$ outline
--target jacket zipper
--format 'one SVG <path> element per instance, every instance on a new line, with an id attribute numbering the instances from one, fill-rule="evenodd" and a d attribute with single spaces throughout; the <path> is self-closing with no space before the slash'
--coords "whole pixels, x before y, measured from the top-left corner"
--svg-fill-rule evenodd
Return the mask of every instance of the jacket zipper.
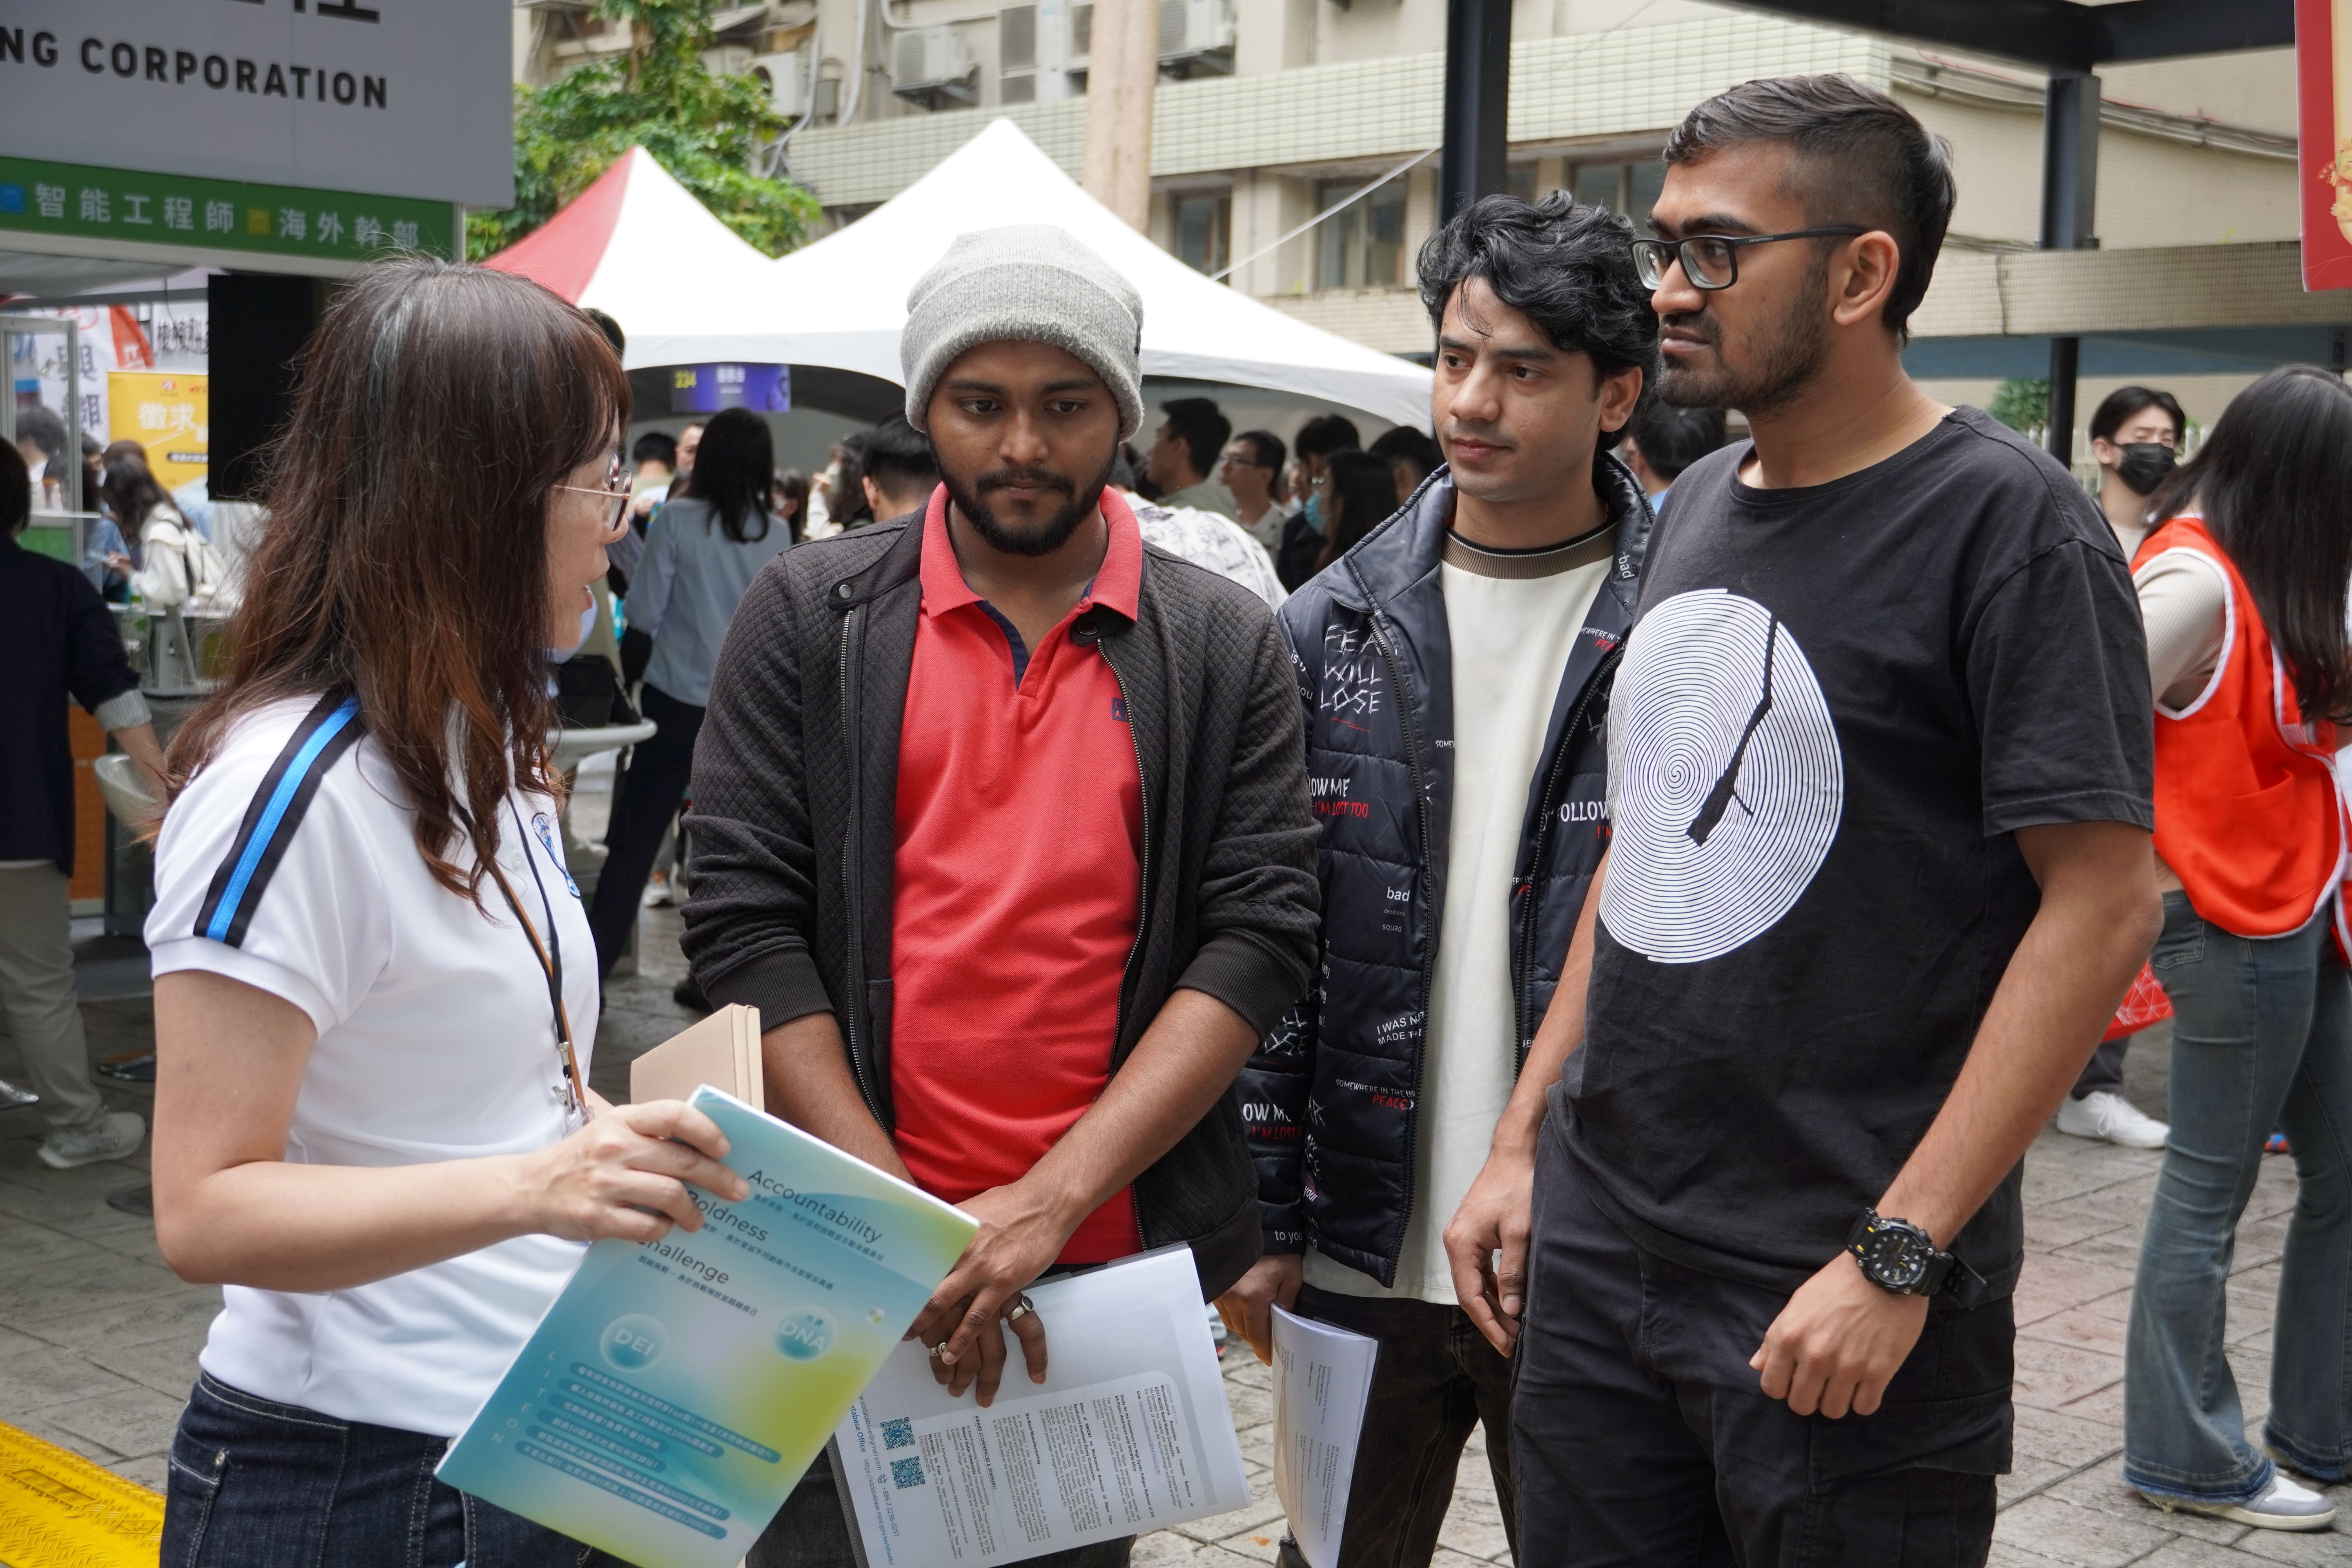
<path id="1" fill-rule="evenodd" d="M 1114 676 L 1127 717 L 1137 770 L 1142 846 L 1139 860 L 1139 889 L 1135 935 L 1123 968 L 1122 980 L 1115 1013 L 1114 1051 L 1124 1038 L 1125 1020 L 1134 976 L 1134 967 L 1147 930 L 1149 901 L 1151 894 L 1150 857 L 1152 839 L 1150 791 L 1137 730 L 1137 711 L 1126 682 L 1104 639 L 1094 638 L 1096 649 Z M 1141 1235 L 1145 1215 L 1139 1202 L 1134 1206 L 1139 1238 L 1147 1249 L 1154 1244 L 1149 1237 Z"/>
<path id="2" fill-rule="evenodd" d="M 838 660 L 839 702 L 849 785 L 848 833 L 843 848 L 843 873 L 848 913 L 848 967 L 851 994 L 838 1009 L 852 1072 L 867 1109 L 887 1133 L 890 1125 L 870 1084 L 871 1072 L 860 1054 L 859 1012 L 866 1005 L 865 979 L 862 883 L 857 858 L 862 843 L 861 770 L 856 727 L 852 647 L 858 610 L 853 608 L 844 613 Z"/>
<path id="3" fill-rule="evenodd" d="M 1442 919 L 1441 901 L 1431 896 L 1419 994 L 1420 1042 L 1416 1049 L 1414 1100 L 1407 1114 L 1404 1196 L 1391 1261 L 1391 1279 L 1416 1202 L 1418 1114 L 1425 1065 L 1429 1007 L 1433 984 L 1433 965 Z M 1378 633 L 1376 640 L 1388 666 L 1412 782 L 1420 826 L 1419 868 L 1423 889 L 1431 889 L 1431 826 L 1423 763 L 1399 661 L 1391 642 L 1391 629 L 1375 597 L 1366 589 L 1365 597 Z"/>
<path id="4" fill-rule="evenodd" d="M 1525 1067 L 1529 1040 L 1528 988 L 1535 959 L 1537 889 L 1543 876 L 1544 855 L 1556 803 L 1560 775 L 1587 711 L 1599 690 L 1622 656 L 1622 644 L 1603 658 L 1586 685 L 1562 734 L 1560 745 L 1554 756 L 1541 800 L 1530 867 L 1518 968 L 1513 978 L 1517 1035 L 1515 1042 L 1515 1075 Z"/>

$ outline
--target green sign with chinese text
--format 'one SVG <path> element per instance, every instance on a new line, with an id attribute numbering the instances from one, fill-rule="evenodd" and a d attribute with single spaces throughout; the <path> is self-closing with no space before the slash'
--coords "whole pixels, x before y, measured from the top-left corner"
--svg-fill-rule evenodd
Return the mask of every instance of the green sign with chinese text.
<path id="1" fill-rule="evenodd" d="M 453 210 L 449 204 L 0 157 L 0 229 L 359 262 L 402 249 L 447 257 L 455 255 Z"/>

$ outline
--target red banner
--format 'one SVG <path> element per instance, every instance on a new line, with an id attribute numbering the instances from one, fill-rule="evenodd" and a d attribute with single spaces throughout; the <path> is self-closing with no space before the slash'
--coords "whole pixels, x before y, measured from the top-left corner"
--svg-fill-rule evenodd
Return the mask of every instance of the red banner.
<path id="1" fill-rule="evenodd" d="M 2296 42 L 2299 92 L 2299 142 L 2303 181 L 2301 227 L 2304 284 L 2307 291 L 2352 288 L 2352 0 L 2296 0 Z"/>

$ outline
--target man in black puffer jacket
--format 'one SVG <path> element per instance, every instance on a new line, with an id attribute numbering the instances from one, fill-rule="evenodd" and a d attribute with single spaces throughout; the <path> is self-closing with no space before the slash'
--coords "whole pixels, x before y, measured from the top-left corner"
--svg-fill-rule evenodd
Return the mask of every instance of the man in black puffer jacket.
<path id="1" fill-rule="evenodd" d="M 1633 475 L 1611 455 L 1654 365 L 1658 326 L 1633 271 L 1625 221 L 1559 195 L 1540 205 L 1489 196 L 1435 235 L 1420 256 L 1422 294 L 1439 331 L 1433 423 L 1448 461 L 1404 507 L 1297 593 L 1279 615 L 1300 679 L 1324 906 L 1318 985 L 1267 1040 L 1243 1079 L 1243 1111 L 1256 1157 L 1266 1257 L 1220 1306 L 1263 1352 L 1270 1302 L 1381 1341 L 1340 1551 L 1343 1568 L 1428 1563 L 1468 1433 L 1483 1418 L 1507 1531 L 1515 1529 L 1506 1418 L 1526 1214 L 1482 1173 L 1494 1149 L 1533 1145 L 1559 1060 L 1536 1041 L 1608 840 L 1606 721 L 1611 679 L 1635 609 L 1651 512 Z M 1474 1238 L 1499 1223 L 1506 1263 L 1496 1275 Z"/>

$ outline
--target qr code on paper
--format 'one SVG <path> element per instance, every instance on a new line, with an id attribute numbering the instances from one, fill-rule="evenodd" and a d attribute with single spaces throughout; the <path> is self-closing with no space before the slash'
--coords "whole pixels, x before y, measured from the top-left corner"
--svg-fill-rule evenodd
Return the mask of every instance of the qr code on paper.
<path id="1" fill-rule="evenodd" d="M 913 1447 L 915 1443 L 911 1418 L 899 1418 L 882 1421 L 881 1427 L 885 1447 L 890 1449 Z"/>
<path id="2" fill-rule="evenodd" d="M 919 1458 L 910 1457 L 891 1461 L 892 1479 L 896 1488 L 903 1489 L 926 1484 L 926 1479 Z"/>

